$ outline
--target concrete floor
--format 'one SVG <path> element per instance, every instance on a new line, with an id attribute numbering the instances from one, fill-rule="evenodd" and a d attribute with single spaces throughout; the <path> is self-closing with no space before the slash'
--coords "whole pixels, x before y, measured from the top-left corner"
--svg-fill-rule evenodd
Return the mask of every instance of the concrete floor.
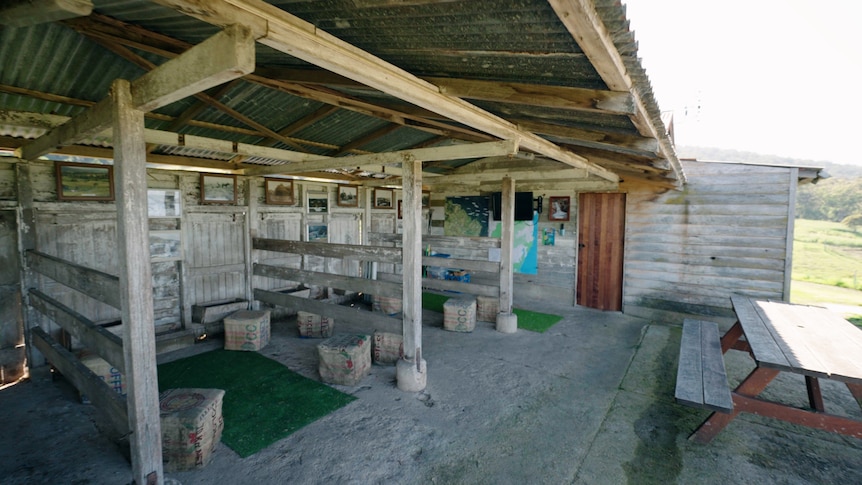
<path id="1" fill-rule="evenodd" d="M 470 484 L 773 483 L 862 483 L 862 441 L 743 414 L 708 445 L 695 444 L 685 439 L 709 413 L 673 403 L 680 328 L 611 313 L 562 306 L 533 308 L 526 302 L 515 302 L 520 307 L 565 315 L 565 319 L 543 334 L 521 331 L 513 335 L 498 334 L 490 323 L 480 322 L 472 334 L 443 332 L 441 315 L 427 312 L 423 329 L 424 354 L 428 364 L 428 387 L 422 393 L 403 393 L 394 387 L 394 366 L 375 366 L 358 387 L 338 387 L 359 399 L 244 460 L 221 444 L 212 463 L 199 471 L 169 474 L 167 482 L 187 484 L 448 483 Z M 0 484 L 62 483 L 119 484 L 130 483 L 129 466 L 115 445 L 98 432 L 93 407 L 77 403 L 74 392 L 61 382 L 52 382 L 43 369 L 36 369 L 31 381 L 0 391 L 4 426 L 0 438 Z M 272 340 L 262 353 L 309 377 L 316 378 L 315 340 L 297 338 L 293 323 L 274 322 Z M 862 412 L 845 387 L 822 383 L 828 412 L 862 418 Z M 771 396 L 801 407 L 806 403 L 804 384 L 798 376 L 782 377 L 767 389 Z M 732 386 L 753 368 L 747 354 L 731 351 L 725 358 Z M 350 331 L 349 325 L 337 321 L 336 331 Z"/>

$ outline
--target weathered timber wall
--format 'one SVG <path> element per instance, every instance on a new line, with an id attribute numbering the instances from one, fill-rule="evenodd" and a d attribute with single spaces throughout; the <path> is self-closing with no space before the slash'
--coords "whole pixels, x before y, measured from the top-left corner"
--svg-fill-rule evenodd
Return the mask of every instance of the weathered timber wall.
<path id="1" fill-rule="evenodd" d="M 792 244 L 792 218 L 797 174 L 794 168 L 699 162 L 684 162 L 688 182 L 684 190 L 659 193 L 646 189 L 629 191 L 627 197 L 624 302 L 624 313 L 666 321 L 679 321 L 690 315 L 714 317 L 720 319 L 733 317 L 729 296 L 736 293 L 762 298 L 783 299 L 788 296 L 786 280 L 789 275 L 788 244 Z"/>

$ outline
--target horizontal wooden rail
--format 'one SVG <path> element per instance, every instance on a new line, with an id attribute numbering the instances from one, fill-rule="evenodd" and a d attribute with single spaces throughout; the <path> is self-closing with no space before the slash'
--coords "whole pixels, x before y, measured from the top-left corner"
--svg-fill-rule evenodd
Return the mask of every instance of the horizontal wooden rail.
<path id="1" fill-rule="evenodd" d="M 121 436 L 126 436 L 129 432 L 128 416 L 126 398 L 115 391 L 70 352 L 52 338 L 41 327 L 37 326 L 31 329 L 31 340 L 33 344 L 59 372 L 81 392 L 85 394 L 95 406 L 102 410 L 110 426 Z"/>
<path id="2" fill-rule="evenodd" d="M 253 238 L 253 248 L 259 250 L 273 251 L 289 253 L 351 260 L 374 261 L 388 263 L 402 263 L 402 253 L 400 248 L 373 246 L 363 246 L 343 244 L 307 242 L 260 238 Z"/>
<path id="3" fill-rule="evenodd" d="M 401 335 L 403 330 L 402 320 L 378 313 L 348 307 L 322 301 L 299 297 L 277 292 L 259 289 L 254 289 L 254 296 L 256 300 L 275 305 L 320 315 L 329 316 L 336 319 L 356 324 L 366 325 L 372 329 Z"/>
<path id="4" fill-rule="evenodd" d="M 479 284 L 462 282 L 451 280 L 445 280 L 426 278 L 422 278 L 422 288 L 446 291 L 454 291 L 473 295 L 495 297 L 499 297 L 499 286 L 483 285 Z"/>
<path id="5" fill-rule="evenodd" d="M 428 266 L 434 266 L 486 272 L 495 273 L 499 273 L 500 269 L 500 262 L 494 261 L 485 261 L 468 259 L 452 258 L 443 258 L 431 256 L 424 256 L 422 259 L 422 264 Z"/>
<path id="6" fill-rule="evenodd" d="M 119 277 L 89 268 L 49 255 L 36 251 L 29 250 L 27 254 L 27 264 L 31 269 L 56 281 L 68 287 L 76 290 L 117 309 L 121 308 L 119 285 Z"/>
<path id="7" fill-rule="evenodd" d="M 86 318 L 65 305 L 36 289 L 29 289 L 30 305 L 58 324 L 71 335 L 81 341 L 84 346 L 104 359 L 120 372 L 124 372 L 124 357 L 121 338 Z"/>
<path id="8" fill-rule="evenodd" d="M 402 287 L 400 283 L 371 280 L 364 278 L 339 275 L 328 273 L 311 271 L 256 263 L 253 270 L 254 275 L 278 279 L 301 282 L 306 286 L 314 285 L 335 288 L 349 291 L 366 293 L 374 295 L 398 298 L 402 298 Z"/>
<path id="9" fill-rule="evenodd" d="M 433 248 L 437 247 L 452 248 L 462 248 L 479 249 L 500 248 L 500 238 L 484 237 L 441 236 L 428 235 L 422 234 L 422 241 L 423 246 L 429 245 Z M 368 240 L 375 243 L 390 243 L 397 244 L 401 243 L 402 235 L 398 234 L 382 233 L 368 233 Z"/>

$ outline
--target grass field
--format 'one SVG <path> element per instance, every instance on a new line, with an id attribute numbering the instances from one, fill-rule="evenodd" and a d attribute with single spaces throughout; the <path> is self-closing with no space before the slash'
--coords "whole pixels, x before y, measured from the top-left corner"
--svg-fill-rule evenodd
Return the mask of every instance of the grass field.
<path id="1" fill-rule="evenodd" d="M 795 303 L 816 304 L 836 304 L 862 307 L 862 247 L 862 230 L 856 231 L 839 223 L 798 219 L 795 222 L 791 301 Z M 858 324 L 862 324 L 862 316 L 855 317 L 847 315 Z"/>

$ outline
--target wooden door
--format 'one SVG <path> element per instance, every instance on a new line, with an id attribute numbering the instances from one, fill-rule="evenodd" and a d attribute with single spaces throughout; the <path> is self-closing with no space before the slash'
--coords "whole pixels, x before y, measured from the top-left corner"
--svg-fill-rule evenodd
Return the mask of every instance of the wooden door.
<path id="1" fill-rule="evenodd" d="M 600 194 L 584 193 L 579 196 L 578 243 L 577 305 L 604 310 L 618 311 L 622 309 L 623 254 L 625 205 L 625 194 L 615 193 L 604 193 Z"/>
<path id="2" fill-rule="evenodd" d="M 21 295 L 19 281 L 19 261 L 17 227 L 17 219 L 15 210 L 0 210 L 0 386 L 9 383 L 14 382 L 24 375 L 26 362 L 25 355 L 23 323 L 21 313 Z"/>

